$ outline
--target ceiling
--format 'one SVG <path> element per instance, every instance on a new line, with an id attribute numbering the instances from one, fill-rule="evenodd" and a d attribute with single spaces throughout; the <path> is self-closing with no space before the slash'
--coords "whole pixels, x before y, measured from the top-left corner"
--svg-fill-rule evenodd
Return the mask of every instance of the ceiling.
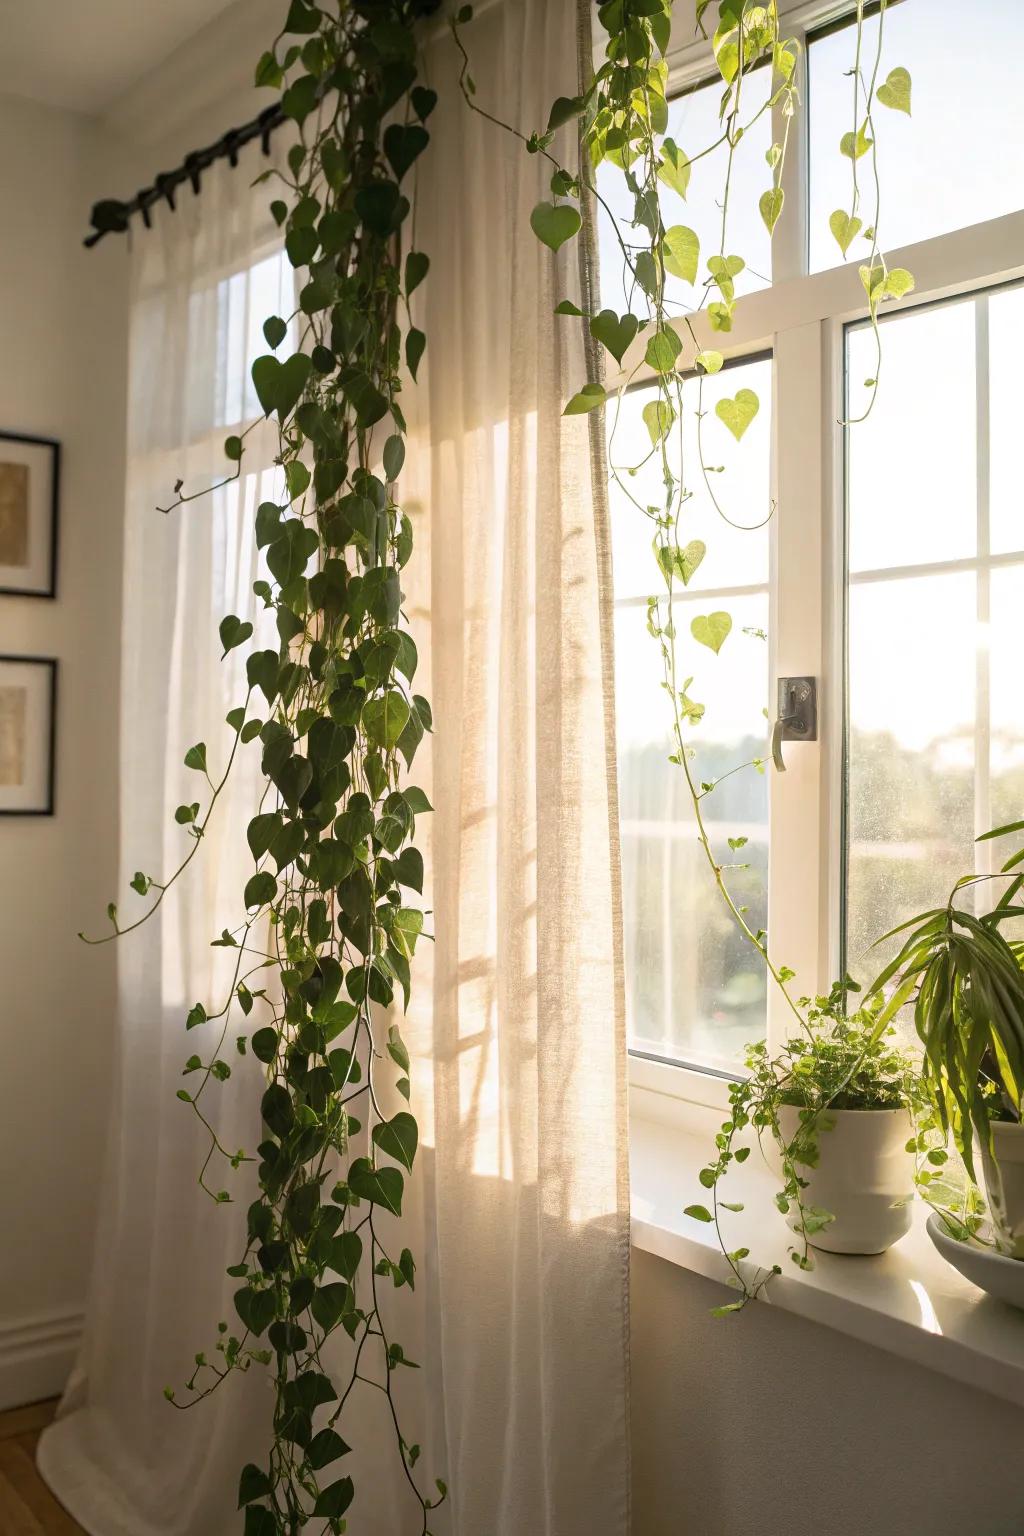
<path id="1" fill-rule="evenodd" d="M 232 0 L 0 0 L 0 92 L 26 97 L 53 106 L 95 115 L 103 114 L 140 79 L 164 61 L 177 48 L 227 8 Z"/>

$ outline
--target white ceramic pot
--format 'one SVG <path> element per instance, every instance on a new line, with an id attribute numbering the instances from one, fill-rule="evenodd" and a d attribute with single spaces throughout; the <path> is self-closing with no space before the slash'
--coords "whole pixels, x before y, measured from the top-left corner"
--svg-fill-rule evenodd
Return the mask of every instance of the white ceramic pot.
<path id="1" fill-rule="evenodd" d="M 835 1219 L 809 1239 L 816 1249 L 845 1254 L 881 1254 L 909 1231 L 914 1190 L 914 1158 L 905 1148 L 913 1132 L 910 1114 L 906 1109 L 828 1110 L 831 1127 L 818 1129 L 819 1163 L 814 1169 L 797 1165 L 797 1173 L 808 1182 L 802 1196 L 803 1204 L 828 1211 Z M 788 1143 L 795 1137 L 800 1124 L 798 1108 L 783 1105 L 779 1115 L 780 1128 Z M 786 1221 L 794 1231 L 799 1230 L 799 1214 L 791 1212 Z"/>
<path id="2" fill-rule="evenodd" d="M 1001 1254 L 1024 1261 L 1024 1123 L 992 1122 L 992 1147 L 980 1146 L 982 1170 L 996 1245 Z"/>

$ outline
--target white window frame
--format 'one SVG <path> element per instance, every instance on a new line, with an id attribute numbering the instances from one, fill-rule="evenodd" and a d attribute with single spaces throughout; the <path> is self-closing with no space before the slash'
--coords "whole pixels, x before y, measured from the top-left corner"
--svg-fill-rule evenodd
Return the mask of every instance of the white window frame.
<path id="1" fill-rule="evenodd" d="M 845 648 L 845 450 L 843 425 L 845 328 L 868 316 L 856 260 L 815 274 L 808 270 L 808 112 L 805 50 L 800 108 L 792 122 L 783 179 L 787 211 L 773 239 L 772 286 L 737 298 L 730 334 L 713 333 L 703 314 L 690 317 L 700 347 L 712 347 L 731 360 L 771 351 L 774 359 L 772 431 L 773 517 L 770 572 L 770 711 L 778 676 L 813 675 L 819 679 L 818 742 L 785 745 L 786 773 L 770 770 L 768 930 L 773 957 L 795 970 L 795 995 L 826 991 L 840 966 L 843 855 L 841 843 Z M 898 313 L 1024 277 L 1024 211 L 1018 211 L 886 253 L 890 266 L 906 266 L 915 276 L 915 290 L 893 312 Z M 631 1051 L 629 1074 L 634 1103 L 643 1114 L 666 1114 L 682 1124 L 702 1123 L 727 1106 L 729 1077 L 719 1071 L 672 1063 Z M 805 43 L 807 34 L 851 14 L 851 0 L 810 0 L 782 8 L 786 33 Z M 709 80 L 715 70 L 709 45 L 702 41 L 669 50 L 669 96 Z M 767 1029 L 770 1049 L 779 1047 L 792 1020 L 777 988 L 769 987 Z M 642 361 L 642 346 L 636 342 L 622 363 L 635 388 L 657 377 Z M 781 139 L 782 121 L 773 124 L 775 141 Z"/>

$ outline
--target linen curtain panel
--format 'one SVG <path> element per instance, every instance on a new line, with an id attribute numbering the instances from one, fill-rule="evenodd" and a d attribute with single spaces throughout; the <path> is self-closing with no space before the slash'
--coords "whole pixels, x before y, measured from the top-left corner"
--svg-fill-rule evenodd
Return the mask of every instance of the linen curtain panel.
<path id="1" fill-rule="evenodd" d="M 464 106 L 452 42 L 441 32 L 425 40 L 425 74 L 440 96 L 417 175 L 415 245 L 433 258 L 413 307 L 429 342 L 418 385 L 403 394 L 411 435 L 398 496 L 415 523 L 416 552 L 402 579 L 421 658 L 416 687 L 432 700 L 436 729 L 413 766 L 436 811 L 418 822 L 434 945 L 419 946 L 407 1036 L 421 1145 L 402 1229 L 419 1265 L 416 1291 L 394 1294 L 391 1328 L 423 1370 L 404 1373 L 401 1409 L 406 1437 L 423 1445 L 418 1471 L 447 1480 L 451 1499 L 430 1520 L 435 1536 L 625 1536 L 628 1529 L 627 1319 L 628 1233 L 624 1014 L 617 854 L 607 512 L 593 418 L 561 418 L 562 403 L 589 375 L 578 323 L 552 315 L 560 298 L 582 299 L 591 274 L 572 245 L 555 256 L 531 236 L 528 213 L 548 193 L 549 167 Z M 235 1477 L 244 1461 L 262 1459 L 272 1400 L 255 1367 L 185 1414 L 162 1401 L 163 1385 L 181 1386 L 197 1349 L 211 1350 L 217 1318 L 233 1318 L 227 1265 L 236 1259 L 249 1194 L 237 1173 L 227 1208 L 202 1200 L 193 1180 L 205 1150 L 189 1111 L 173 1097 L 193 1041 L 182 1028 L 190 1004 L 217 990 L 216 934 L 237 922 L 240 889 L 252 867 L 243 833 L 257 796 L 257 756 L 244 756 L 195 861 L 151 924 L 121 942 L 121 1048 L 112 1140 L 86 1340 L 58 1422 L 41 1441 L 40 1465 L 50 1484 L 92 1536 L 220 1536 L 237 1526 Z M 133 322 L 122 758 L 123 892 L 136 868 L 158 875 L 182 846 L 172 809 L 199 796 L 182 754 L 199 739 L 220 760 L 224 714 L 245 695 L 240 652 L 220 663 L 215 624 L 226 611 L 254 618 L 252 510 L 275 490 L 272 431 L 249 436 L 242 483 L 164 517 L 153 511 L 180 477 L 189 489 L 222 471 L 222 438 L 258 412 L 245 382 L 266 313 L 290 313 L 290 269 L 271 253 L 266 187 L 249 191 L 245 165 L 205 181 L 201 199 L 137 238 Z M 573 0 L 501 0 L 467 29 L 479 102 L 526 131 L 543 127 L 554 96 L 575 94 L 579 40 Z M 352 1428 L 353 1523 L 367 1536 L 419 1531 L 380 1394 L 366 1388 Z M 259 1138 L 257 1062 L 238 1057 L 220 1099 L 226 1141 L 249 1150 Z"/>

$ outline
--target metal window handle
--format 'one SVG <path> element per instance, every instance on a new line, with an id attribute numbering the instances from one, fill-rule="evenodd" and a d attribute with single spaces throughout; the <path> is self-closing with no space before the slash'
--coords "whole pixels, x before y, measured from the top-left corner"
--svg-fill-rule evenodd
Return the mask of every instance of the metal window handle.
<path id="1" fill-rule="evenodd" d="M 773 725 L 771 737 L 771 754 L 776 769 L 782 773 L 786 768 L 782 753 L 782 742 L 787 741 L 817 741 L 817 681 L 814 676 L 779 678 L 777 686 L 777 716 Z"/>

